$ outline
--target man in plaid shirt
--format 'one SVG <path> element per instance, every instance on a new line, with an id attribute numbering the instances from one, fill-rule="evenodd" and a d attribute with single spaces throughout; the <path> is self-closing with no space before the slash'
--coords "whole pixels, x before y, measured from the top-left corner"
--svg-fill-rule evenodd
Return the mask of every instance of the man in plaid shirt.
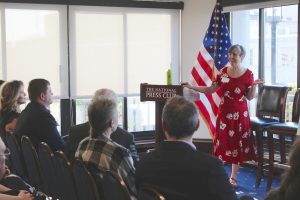
<path id="1" fill-rule="evenodd" d="M 93 98 L 91 102 L 88 107 L 88 117 L 90 125 L 90 136 L 81 141 L 76 152 L 75 157 L 76 158 L 92 164 L 97 165 L 99 169 L 104 171 L 108 170 L 116 172 L 123 180 L 128 188 L 131 195 L 132 199 L 136 199 L 136 189 L 134 183 L 134 177 L 135 169 L 133 164 L 133 160 L 130 154 L 129 150 L 118 144 L 114 142 L 110 139 L 110 135 L 116 130 L 118 123 L 118 117 L 117 106 L 116 101 L 110 98 Z"/>

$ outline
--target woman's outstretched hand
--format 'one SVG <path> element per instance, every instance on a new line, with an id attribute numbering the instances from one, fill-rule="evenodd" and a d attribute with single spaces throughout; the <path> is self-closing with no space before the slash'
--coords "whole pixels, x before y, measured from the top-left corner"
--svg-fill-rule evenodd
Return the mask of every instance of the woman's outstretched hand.
<path id="1" fill-rule="evenodd" d="M 191 89 L 191 85 L 187 82 L 183 82 L 180 84 L 184 87 Z"/>
<path id="2" fill-rule="evenodd" d="M 262 84 L 266 82 L 262 79 L 256 79 L 253 84 L 254 85 Z"/>

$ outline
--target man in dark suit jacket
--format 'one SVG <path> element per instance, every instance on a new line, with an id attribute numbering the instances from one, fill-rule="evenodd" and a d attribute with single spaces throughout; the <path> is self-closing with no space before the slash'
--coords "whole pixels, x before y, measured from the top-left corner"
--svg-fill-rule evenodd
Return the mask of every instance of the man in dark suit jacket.
<path id="1" fill-rule="evenodd" d="M 73 161 L 74 159 L 75 153 L 79 144 L 82 140 L 90 135 L 90 126 L 88 122 L 81 124 L 72 127 L 69 134 L 65 149 L 65 153 L 70 160 Z M 113 141 L 121 145 L 129 150 L 133 159 L 135 165 L 139 160 L 139 158 L 135 147 L 135 143 L 134 136 L 128 132 L 121 128 L 117 127 L 116 131 L 112 133 L 110 137 Z M 112 90 L 104 88 L 103 89 L 99 89 L 95 91 L 94 96 L 93 96 L 91 101 L 95 101 L 95 100 L 104 98 L 106 99 L 110 99 L 116 102 L 117 104 L 117 96 Z"/>
<path id="2" fill-rule="evenodd" d="M 230 183 L 221 161 L 217 158 L 207 154 L 198 151 L 192 142 L 192 134 L 198 129 L 199 123 L 199 114 L 195 104 L 181 97 L 177 96 L 170 99 L 166 104 L 163 110 L 162 116 L 163 130 L 167 140 L 162 143 L 157 149 L 149 153 L 138 163 L 135 177 L 137 190 L 143 186 L 147 185 L 156 189 L 164 195 L 168 199 L 177 200 L 181 199 L 188 200 L 202 199 L 211 200 L 235 200 L 237 197 Z"/>
<path id="3" fill-rule="evenodd" d="M 72 127 L 69 134 L 67 142 L 65 148 L 65 153 L 71 162 L 72 161 L 74 160 L 74 156 L 77 149 L 79 143 L 85 138 L 89 136 L 89 132 L 90 126 L 88 122 L 81 124 Z M 134 136 L 130 133 L 119 127 L 118 127 L 115 132 L 114 131 L 110 137 L 113 141 L 121 145 L 129 150 L 133 159 L 135 165 L 139 160 L 139 159 L 135 146 Z"/>
<path id="4" fill-rule="evenodd" d="M 46 142 L 50 146 L 53 151 L 60 150 L 64 149 L 65 142 L 61 137 L 57 129 L 57 123 L 55 119 L 51 114 L 49 109 L 48 109 L 53 100 L 52 101 L 53 94 L 50 85 L 49 81 L 42 79 L 34 79 L 30 81 L 28 88 L 28 92 L 30 101 L 31 101 L 21 113 L 17 121 L 15 133 L 19 140 L 20 140 L 23 135 L 27 135 L 31 140 L 34 146 L 37 148 L 40 142 Z"/>

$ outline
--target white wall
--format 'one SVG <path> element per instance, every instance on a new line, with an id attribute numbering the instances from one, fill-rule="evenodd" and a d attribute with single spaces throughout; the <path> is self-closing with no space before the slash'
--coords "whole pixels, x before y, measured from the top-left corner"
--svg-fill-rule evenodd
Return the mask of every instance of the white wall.
<path id="1" fill-rule="evenodd" d="M 208 27 L 213 9 L 215 5 L 216 1 L 214 0 L 185 0 L 184 3 L 184 8 L 182 12 L 182 28 L 181 59 L 181 81 L 189 81 L 192 67 L 196 60 L 196 57 L 200 48 L 204 36 Z M 209 139 L 211 138 L 207 128 L 201 118 L 200 124 L 200 128 L 194 136 L 194 138 Z"/>

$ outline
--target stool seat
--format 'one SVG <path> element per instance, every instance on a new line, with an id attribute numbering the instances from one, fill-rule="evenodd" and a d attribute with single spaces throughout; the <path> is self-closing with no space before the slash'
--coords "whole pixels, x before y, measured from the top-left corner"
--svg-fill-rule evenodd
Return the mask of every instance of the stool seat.
<path id="1" fill-rule="evenodd" d="M 280 122 L 277 119 L 269 118 L 252 117 L 251 117 L 250 120 L 251 120 L 251 124 L 252 128 L 257 127 L 259 127 L 264 126 L 264 127 L 278 123 Z"/>
<path id="2" fill-rule="evenodd" d="M 286 122 L 284 123 L 272 124 L 272 126 L 268 127 L 268 130 L 273 131 L 271 130 L 282 131 L 297 132 L 298 126 L 298 122 Z"/>

